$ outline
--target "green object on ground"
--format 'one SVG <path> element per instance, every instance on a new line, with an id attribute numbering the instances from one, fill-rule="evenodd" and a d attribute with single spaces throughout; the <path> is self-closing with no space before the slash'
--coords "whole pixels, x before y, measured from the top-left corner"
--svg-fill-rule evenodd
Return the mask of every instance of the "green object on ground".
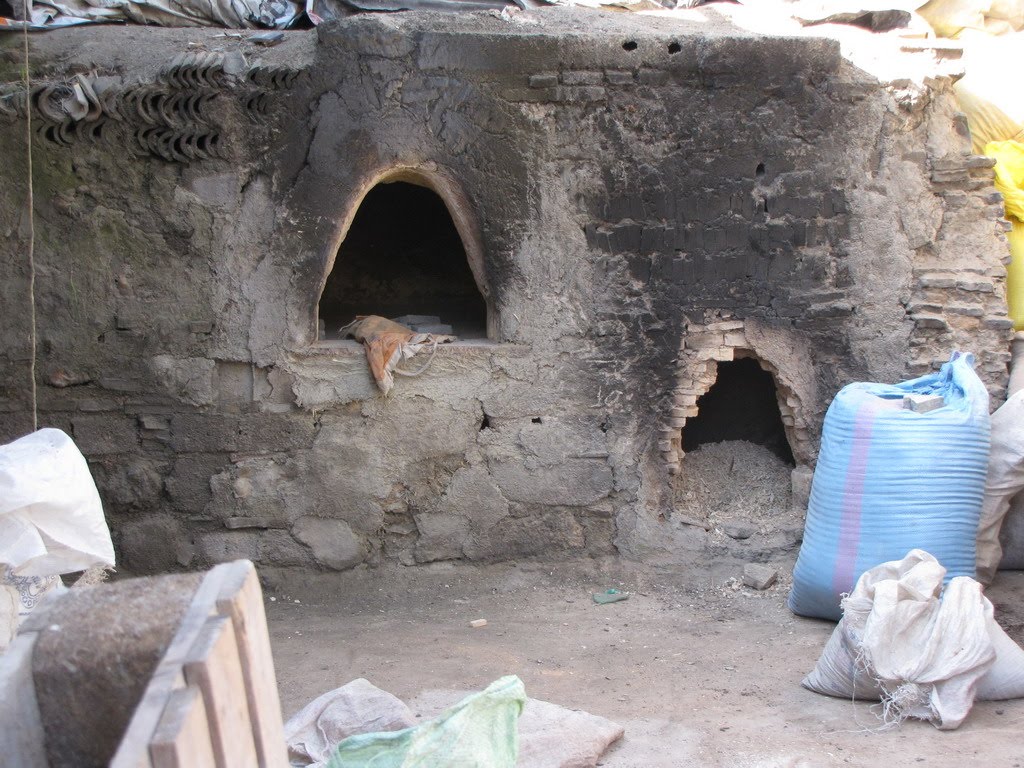
<path id="1" fill-rule="evenodd" d="M 593 599 L 596 604 L 605 604 L 617 602 L 629 599 L 630 593 L 621 591 L 614 589 L 608 589 L 606 592 L 593 594 Z"/>
<path id="2" fill-rule="evenodd" d="M 517 676 L 505 676 L 494 682 L 483 691 L 473 694 L 446 710 L 435 719 L 417 726 L 398 731 L 354 735 L 340 742 L 327 768 L 514 768 L 518 757 L 518 720 L 527 699 L 522 681 Z"/>

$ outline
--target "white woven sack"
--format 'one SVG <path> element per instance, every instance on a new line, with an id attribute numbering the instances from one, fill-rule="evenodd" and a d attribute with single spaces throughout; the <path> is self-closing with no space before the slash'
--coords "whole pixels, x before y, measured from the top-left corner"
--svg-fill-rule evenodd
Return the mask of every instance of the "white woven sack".
<path id="1" fill-rule="evenodd" d="M 991 445 L 984 497 L 978 527 L 976 550 L 976 576 L 984 585 L 992 582 L 1002 556 L 999 534 L 1013 497 L 1024 488 L 1024 390 L 1020 390 L 991 415 Z"/>
<path id="2" fill-rule="evenodd" d="M 902 560 L 885 563 L 862 574 L 852 594 L 843 601 L 844 616 L 836 628 L 814 670 L 803 680 L 804 687 L 828 695 L 866 700 L 882 700 L 885 721 L 894 722 L 910 717 L 929 720 L 942 730 L 958 727 L 976 700 L 1024 697 L 1024 652 L 995 622 L 991 603 L 982 595 L 980 583 L 966 577 L 954 578 L 942 593 L 945 570 L 929 553 L 914 549 Z"/>

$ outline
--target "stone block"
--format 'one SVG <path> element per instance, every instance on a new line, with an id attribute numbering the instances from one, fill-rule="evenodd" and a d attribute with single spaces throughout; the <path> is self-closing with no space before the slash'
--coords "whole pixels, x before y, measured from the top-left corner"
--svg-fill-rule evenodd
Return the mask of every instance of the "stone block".
<path id="1" fill-rule="evenodd" d="M 417 562 L 428 562 L 461 558 L 463 554 L 463 543 L 468 538 L 470 530 L 469 520 L 462 515 L 444 512 L 442 513 L 421 513 L 414 516 L 420 535 L 416 545 L 414 557 Z"/>
<path id="2" fill-rule="evenodd" d="M 749 563 L 744 566 L 743 575 L 743 584 L 757 590 L 764 590 L 769 588 L 777 581 L 778 573 L 776 569 L 762 564 L 753 563 Z"/>
<path id="3" fill-rule="evenodd" d="M 211 478 L 226 468 L 230 463 L 227 454 L 189 454 L 176 456 L 172 470 L 165 481 L 166 490 L 175 509 L 194 515 L 202 513 L 212 497 Z"/>
<path id="4" fill-rule="evenodd" d="M 725 342 L 725 337 L 724 333 L 720 332 L 705 331 L 688 334 L 685 338 L 686 349 L 700 350 L 715 347 L 715 348 L 723 346 Z"/>
<path id="5" fill-rule="evenodd" d="M 123 415 L 106 414 L 104 415 L 85 415 L 77 416 L 72 419 L 72 435 L 79 449 L 87 456 L 110 454 L 132 453 L 138 450 L 138 436 L 135 419 Z"/>
<path id="6" fill-rule="evenodd" d="M 538 74 L 530 75 L 528 79 L 528 84 L 530 88 L 552 88 L 558 85 L 559 79 L 557 74 L 551 73 Z"/>
<path id="7" fill-rule="evenodd" d="M 104 389 L 115 392 L 124 393 L 137 393 L 142 392 L 147 388 L 141 380 L 135 378 L 117 377 L 99 377 L 97 381 L 98 386 Z"/>
<path id="8" fill-rule="evenodd" d="M 923 288 L 932 288 L 947 289 L 956 287 L 958 280 L 958 276 L 951 274 L 924 274 L 919 277 L 918 284 Z"/>
<path id="9" fill-rule="evenodd" d="M 993 316 L 983 318 L 982 324 L 985 328 L 997 330 L 1011 330 L 1014 326 L 1013 320 L 1007 317 Z"/>
<path id="10" fill-rule="evenodd" d="M 538 514 L 529 514 L 517 517 L 511 517 L 501 522 L 490 534 L 492 544 L 491 557 L 504 558 L 538 555 L 546 552 L 579 551 L 586 546 L 585 529 L 568 510 L 553 510 Z"/>
<path id="11" fill-rule="evenodd" d="M 908 394 L 903 396 L 903 409 L 913 411 L 919 413 L 926 413 L 944 406 L 945 402 L 944 398 L 940 395 Z"/>
<path id="12" fill-rule="evenodd" d="M 941 305 L 932 303 L 918 302 L 913 302 L 907 305 L 907 312 L 911 314 L 925 313 L 934 314 L 941 313 L 943 308 Z"/>
<path id="13" fill-rule="evenodd" d="M 292 527 L 292 534 L 297 540 L 310 548 L 316 561 L 322 566 L 335 570 L 346 570 L 362 562 L 365 558 L 365 549 L 363 543 L 353 532 L 350 526 L 342 520 L 305 516 L 295 521 Z"/>
<path id="14" fill-rule="evenodd" d="M 197 555 L 207 562 L 212 564 L 240 559 L 250 559 L 257 563 L 263 563 L 281 566 L 309 566 L 312 561 L 309 549 L 301 545 L 284 530 L 259 531 L 251 529 L 233 531 L 215 531 L 199 534 L 196 543 Z"/>
<path id="15" fill-rule="evenodd" d="M 931 175 L 932 182 L 936 184 L 962 184 L 970 181 L 970 173 L 965 169 L 956 169 L 943 171 L 937 170 L 933 171 Z"/>
<path id="16" fill-rule="evenodd" d="M 697 355 L 698 360 L 730 361 L 734 359 L 735 349 L 732 347 L 712 347 L 698 350 Z"/>
<path id="17" fill-rule="evenodd" d="M 981 317 L 985 314 L 982 306 L 953 303 L 949 303 L 944 306 L 944 311 L 950 314 L 971 317 Z"/>
<path id="18" fill-rule="evenodd" d="M 240 426 L 239 417 L 227 415 L 195 413 L 174 414 L 171 421 L 171 445 L 176 452 L 209 452 L 232 451 L 238 449 Z"/>
<path id="19" fill-rule="evenodd" d="M 486 531 L 497 522 L 509 514 L 509 503 L 501 493 L 484 467 L 465 467 L 457 470 L 437 505 L 436 511 L 441 514 L 466 517 L 474 531 Z"/>
<path id="20" fill-rule="evenodd" d="M 287 566 L 291 565 L 308 567 L 312 564 L 309 555 L 309 550 L 304 547 L 285 531 L 272 529 L 258 532 L 256 537 L 257 543 L 257 562 L 261 563 Z"/>
<path id="21" fill-rule="evenodd" d="M 195 406 L 210 405 L 215 401 L 215 389 L 214 382 L 217 364 L 212 360 L 204 358 L 176 358 L 170 355 L 157 355 L 150 359 L 150 366 L 155 379 L 159 382 L 167 394 L 184 403 Z"/>
<path id="22" fill-rule="evenodd" d="M 579 71 L 571 70 L 562 72 L 561 77 L 561 82 L 566 85 L 600 85 L 603 79 L 603 73 L 599 71 Z"/>
<path id="23" fill-rule="evenodd" d="M 559 86 L 555 92 L 555 100 L 560 102 L 569 103 L 584 103 L 604 101 L 607 95 L 604 87 L 596 86 Z"/>
<path id="24" fill-rule="evenodd" d="M 955 286 L 960 290 L 971 292 L 975 292 L 990 293 L 994 292 L 994 285 L 993 281 L 973 279 L 958 279 Z"/>
<path id="25" fill-rule="evenodd" d="M 945 319 L 939 315 L 920 313 L 911 316 L 919 328 L 932 329 L 947 331 L 949 330 L 949 325 Z"/>
<path id="26" fill-rule="evenodd" d="M 295 397 L 293 389 L 296 377 L 277 366 L 267 368 L 255 368 L 254 376 L 253 398 L 262 403 L 264 408 L 281 405 L 290 405 L 294 403 Z"/>
<path id="27" fill-rule="evenodd" d="M 316 429 L 312 414 L 305 412 L 297 412 L 293 414 L 278 414 L 266 413 L 245 415 L 239 419 L 236 450 L 251 453 L 260 453 L 292 451 L 311 447 L 316 436 Z"/>
<path id="28" fill-rule="evenodd" d="M 660 86 L 666 84 L 669 78 L 669 73 L 664 70 L 658 70 L 647 68 L 641 68 L 638 73 L 637 78 L 638 82 L 642 85 L 655 86 Z"/>
<path id="29" fill-rule="evenodd" d="M 686 392 L 678 392 L 673 395 L 673 402 L 675 405 L 672 412 L 673 417 L 681 416 L 685 418 L 688 414 L 687 411 L 688 407 L 696 404 L 698 397 L 698 393 L 691 391 Z"/>
<path id="30" fill-rule="evenodd" d="M 591 458 L 607 456 L 607 438 L 598 428 L 596 422 L 588 425 L 556 420 L 545 420 L 543 424 L 530 423 L 523 426 L 518 434 L 520 445 L 530 454 L 546 465 L 559 463 L 568 458 Z"/>
<path id="31" fill-rule="evenodd" d="M 972 155 L 966 157 L 963 164 L 967 169 L 993 169 L 997 162 L 995 158 L 984 155 Z"/>
<path id="32" fill-rule="evenodd" d="M 613 478 L 611 468 L 605 461 L 594 459 L 570 459 L 558 465 L 530 469 L 522 462 L 507 460 L 490 462 L 490 473 L 506 499 L 519 502 L 546 505 L 586 506 L 608 496 L 612 489 Z"/>
<path id="33" fill-rule="evenodd" d="M 706 323 L 704 327 L 707 331 L 720 332 L 738 331 L 744 329 L 744 322 L 741 320 L 719 320 Z"/>
<path id="34" fill-rule="evenodd" d="M 121 526 L 120 548 L 123 564 L 129 571 L 139 574 L 152 574 L 170 571 L 178 567 L 186 567 L 191 563 L 194 555 L 194 548 L 190 540 L 184 532 L 180 521 L 170 517 L 147 517 L 140 519 L 132 519 Z"/>
<path id="35" fill-rule="evenodd" d="M 612 85 L 630 85 L 634 83 L 635 78 L 632 71 L 624 70 L 606 70 L 605 77 L 608 83 Z"/>
<path id="36" fill-rule="evenodd" d="M 204 562 L 213 564 L 241 559 L 258 560 L 258 540 L 255 532 L 246 530 L 234 532 L 219 531 L 200 533 L 196 541 L 196 548 L 197 554 Z"/>
<path id="37" fill-rule="evenodd" d="M 165 466 L 142 455 L 132 455 L 106 459 L 92 464 L 91 468 L 105 506 L 108 512 L 126 513 L 144 511 L 149 513 L 161 505 L 163 489 L 163 474 L 166 470 Z"/>
<path id="38" fill-rule="evenodd" d="M 253 367 L 250 363 L 218 361 L 216 365 L 215 385 L 217 402 L 220 407 L 243 406 L 252 402 L 254 395 L 254 376 Z"/>
<path id="39" fill-rule="evenodd" d="M 139 426 L 144 430 L 151 431 L 165 431 L 170 429 L 170 415 L 144 414 L 138 417 Z"/>

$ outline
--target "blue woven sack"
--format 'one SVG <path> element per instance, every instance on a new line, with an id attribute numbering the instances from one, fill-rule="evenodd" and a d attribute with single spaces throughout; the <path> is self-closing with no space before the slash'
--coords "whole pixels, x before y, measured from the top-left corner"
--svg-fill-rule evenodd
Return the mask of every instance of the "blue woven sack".
<path id="1" fill-rule="evenodd" d="M 932 554 L 947 570 L 947 578 L 975 575 L 975 540 L 986 477 L 989 448 L 988 392 L 973 370 L 974 356 L 955 353 L 939 372 L 899 384 L 855 383 L 844 387 L 833 400 L 825 417 L 821 447 L 813 479 L 803 541 L 796 564 L 788 604 L 794 614 L 839 620 L 841 595 L 850 592 L 861 573 L 881 563 L 900 559 L 915 548 Z M 942 395 L 944 406 L 922 413 L 902 407 L 905 395 Z"/>

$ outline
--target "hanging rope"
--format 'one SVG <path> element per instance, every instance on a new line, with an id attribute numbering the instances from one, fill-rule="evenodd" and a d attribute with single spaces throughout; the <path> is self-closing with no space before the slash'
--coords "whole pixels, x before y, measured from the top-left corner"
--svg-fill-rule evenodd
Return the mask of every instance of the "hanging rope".
<path id="1" fill-rule="evenodd" d="M 436 338 L 431 338 L 432 346 L 430 354 L 428 358 L 419 369 L 412 371 L 407 371 L 399 369 L 396 364 L 394 370 L 395 374 L 406 377 L 415 377 L 424 373 L 430 366 L 434 358 L 438 346 L 438 342 Z"/>
<path id="2" fill-rule="evenodd" d="M 30 0 L 24 0 L 23 52 L 24 56 L 24 78 L 26 98 L 26 147 L 27 169 L 27 195 L 29 238 L 28 244 L 30 333 L 30 361 L 29 366 L 32 421 L 32 432 L 38 430 L 38 410 L 36 380 L 37 337 L 36 316 L 35 285 L 36 272 L 34 257 L 35 230 L 34 223 L 34 197 L 32 147 L 32 109 L 29 46 L 29 27 L 31 23 Z"/>

